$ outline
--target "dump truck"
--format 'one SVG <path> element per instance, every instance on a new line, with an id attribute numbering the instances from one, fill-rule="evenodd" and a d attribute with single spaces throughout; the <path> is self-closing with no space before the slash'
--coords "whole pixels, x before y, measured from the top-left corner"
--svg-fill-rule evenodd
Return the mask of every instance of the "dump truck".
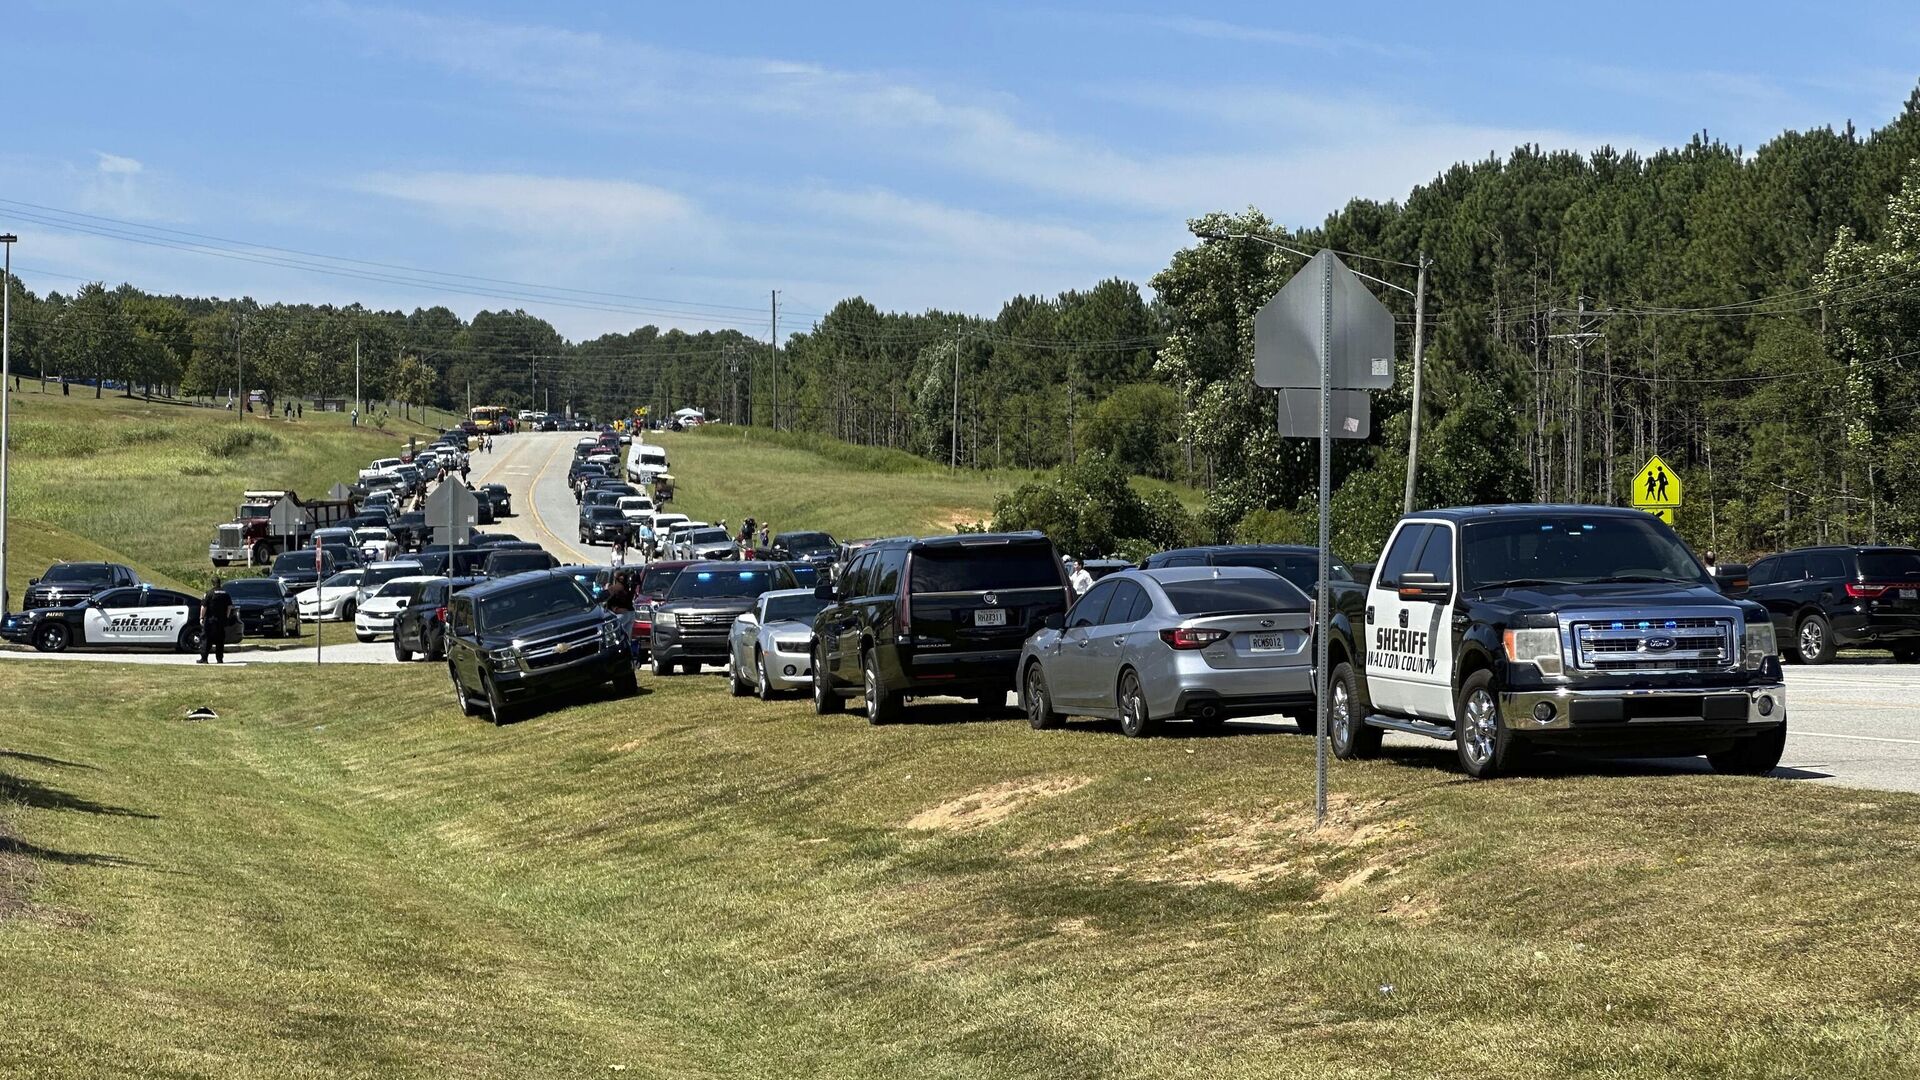
<path id="1" fill-rule="evenodd" d="M 232 522 L 218 525 L 215 539 L 209 546 L 210 559 L 214 566 L 244 565 L 253 566 L 270 564 L 277 555 L 291 546 L 300 546 L 310 538 L 314 529 L 339 524 L 355 514 L 357 499 L 302 500 L 290 490 L 247 490 Z M 306 520 L 289 533 L 275 530 L 271 520 L 276 505 L 283 499 L 289 500 L 304 512 Z"/>

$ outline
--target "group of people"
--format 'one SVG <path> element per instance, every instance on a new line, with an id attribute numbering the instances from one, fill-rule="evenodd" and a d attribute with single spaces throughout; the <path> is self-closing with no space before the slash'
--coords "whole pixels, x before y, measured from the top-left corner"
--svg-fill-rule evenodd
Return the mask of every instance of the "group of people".
<path id="1" fill-rule="evenodd" d="M 765 523 L 759 523 L 756 529 L 756 520 L 750 516 L 745 518 L 736 539 L 741 558 L 751 559 L 770 550 L 771 526 Z"/>

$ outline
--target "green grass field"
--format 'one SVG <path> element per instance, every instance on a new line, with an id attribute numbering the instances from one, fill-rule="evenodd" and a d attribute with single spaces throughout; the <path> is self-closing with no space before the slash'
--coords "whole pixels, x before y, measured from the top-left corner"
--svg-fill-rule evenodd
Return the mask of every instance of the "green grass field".
<path id="1" fill-rule="evenodd" d="M 990 520 L 997 496 L 1041 474 L 1019 470 L 958 472 L 902 451 L 862 447 L 813 435 L 713 425 L 687 433 L 655 433 L 648 436 L 669 449 L 677 485 L 675 500 L 681 511 L 708 522 L 723 517 L 736 526 L 745 513 L 780 529 L 822 529 L 841 539 L 952 532 L 956 526 Z M 1134 479 L 1141 492 L 1160 486 L 1172 491 L 1191 509 L 1198 510 L 1204 497 L 1196 490 L 1147 478 Z"/>
<path id="2" fill-rule="evenodd" d="M 56 559 L 107 559 L 129 563 L 149 580 L 171 585 L 202 586 L 213 571 L 205 553 L 216 525 L 229 519 L 247 488 L 291 488 L 307 498 L 321 497 L 336 482 L 350 482 L 369 459 L 395 453 L 409 434 L 426 434 L 428 429 L 391 418 L 386 430 L 350 427 L 347 416 L 312 412 L 296 423 L 254 416 L 242 422 L 229 411 L 106 396 L 41 394 L 33 382 L 23 382 L 23 391 L 13 394 L 8 585 L 12 597 Z"/>
<path id="3" fill-rule="evenodd" d="M 16 661 L 0 669 L 10 707 L 0 738 L 0 822 L 0 967 L 7 1020 L 0 1074 L 19 1077 L 650 1076 L 881 1077 L 1852 1077 L 1915 1074 L 1920 799 L 1770 781 L 1596 770 L 1492 784 L 1464 783 L 1439 749 L 1336 770 L 1332 826 L 1310 831 L 1311 742 L 1286 732 L 1128 741 L 1098 725 L 1044 733 L 939 705 L 911 710 L 919 722 L 872 730 L 856 714 L 816 719 L 802 703 L 736 701 L 712 678 L 647 679 L 643 698 L 585 703 L 497 730 L 456 714 L 441 670 L 177 669 Z M 206 702 L 221 719 L 189 724 L 182 710 Z"/>

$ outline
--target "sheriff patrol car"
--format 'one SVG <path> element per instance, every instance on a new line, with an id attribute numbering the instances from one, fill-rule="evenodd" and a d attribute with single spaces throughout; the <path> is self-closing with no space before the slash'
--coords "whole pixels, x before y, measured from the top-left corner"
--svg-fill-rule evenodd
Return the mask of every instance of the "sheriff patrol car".
<path id="1" fill-rule="evenodd" d="M 1518 505 L 1437 510 L 1403 517 L 1392 533 L 1368 591 L 1362 626 L 1338 623 L 1330 644 L 1330 737 L 1338 757 L 1374 756 L 1387 730 L 1454 742 L 1464 771 L 1480 779 L 1516 770 L 1533 749 L 1560 749 L 1625 756 L 1705 755 L 1718 772 L 1765 775 L 1778 765 L 1786 737 L 1786 697 L 1773 628 L 1761 605 L 1727 597 L 1672 528 L 1643 511 L 1611 507 Z"/>
<path id="2" fill-rule="evenodd" d="M 172 590 L 143 585 L 111 589 L 70 605 L 38 608 L 7 614 L 0 624 L 0 639 L 31 645 L 43 652 L 61 652 L 73 646 L 120 646 L 172 648 L 185 652 L 198 650 L 200 630 L 200 599 Z M 239 642 L 242 630 L 237 623 L 224 628 L 228 644 Z"/>

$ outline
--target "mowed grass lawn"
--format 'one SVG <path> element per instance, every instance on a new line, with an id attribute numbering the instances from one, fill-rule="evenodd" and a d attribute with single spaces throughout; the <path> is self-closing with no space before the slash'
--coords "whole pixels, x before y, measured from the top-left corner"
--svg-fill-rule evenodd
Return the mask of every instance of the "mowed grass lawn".
<path id="1" fill-rule="evenodd" d="M 107 396 L 97 400 L 77 389 L 71 396 L 39 393 L 30 380 L 12 398 L 9 590 L 14 597 L 55 558 L 126 561 L 156 583 L 201 586 L 213 571 L 205 553 L 218 523 L 230 520 L 246 488 L 290 488 L 308 499 L 322 497 L 334 483 L 350 483 L 369 460 L 396 453 L 409 434 L 425 434 L 427 429 L 391 417 L 386 430 L 351 427 L 345 415 L 312 412 L 296 423 L 256 416 L 241 421 L 228 411 Z"/>
<path id="2" fill-rule="evenodd" d="M 442 669 L 190 669 L 21 661 L 0 665 L 0 816 L 16 839 L 0 842 L 0 1074 L 12 1077 L 658 1076 L 863 1077 L 1883 1077 L 1918 1072 L 1920 798 L 1760 780 L 1594 769 L 1486 785 L 1463 781 L 1440 749 L 1336 769 L 1333 824 L 1310 830 L 1311 741 L 1285 731 L 1128 741 L 1100 724 L 1044 733 L 940 704 L 910 708 L 911 723 L 870 729 L 858 714 L 816 719 L 804 704 L 729 699 L 715 676 L 647 679 L 642 698 L 587 701 L 497 730 L 456 714 Z M 205 702 L 221 719 L 191 724 L 182 710 Z"/>
<path id="3" fill-rule="evenodd" d="M 666 447 L 672 460 L 678 510 L 703 521 L 724 518 L 735 527 L 747 513 L 777 530 L 824 530 L 840 539 L 953 532 L 958 525 L 990 521 L 996 497 L 1043 474 L 1024 470 L 956 471 L 901 451 L 863 447 L 810 435 L 713 425 L 685 433 L 650 433 L 648 438 Z M 1134 483 L 1143 493 L 1158 486 L 1170 489 L 1191 509 L 1199 509 L 1204 497 L 1194 489 L 1138 477 Z"/>

